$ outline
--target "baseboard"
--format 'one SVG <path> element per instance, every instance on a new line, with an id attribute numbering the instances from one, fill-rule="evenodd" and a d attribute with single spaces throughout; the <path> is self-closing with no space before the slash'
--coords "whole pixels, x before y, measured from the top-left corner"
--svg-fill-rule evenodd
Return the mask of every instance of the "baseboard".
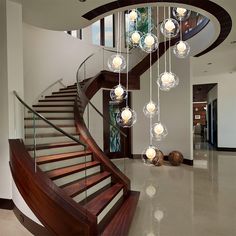
<path id="1" fill-rule="evenodd" d="M 0 209 L 11 210 L 13 210 L 14 206 L 14 204 L 12 200 L 10 199 L 4 199 L 0 198 Z"/>
<path id="2" fill-rule="evenodd" d="M 53 234 L 50 234 L 46 228 L 38 224 L 29 218 L 25 215 L 15 206 L 14 205 L 13 211 L 15 215 L 22 225 L 30 232 L 34 235 L 37 236 L 49 236 Z"/>
<path id="3" fill-rule="evenodd" d="M 217 149 L 216 147 L 217 151 L 221 151 L 230 152 L 236 152 L 236 148 L 232 148 L 222 147 L 217 147 Z"/>
<path id="4" fill-rule="evenodd" d="M 193 160 L 185 159 L 183 160 L 183 164 L 190 165 L 188 166 L 193 166 Z M 140 159 L 141 161 L 141 154 L 132 154 L 133 159 Z M 166 161 L 168 161 L 168 157 L 166 154 L 164 157 L 165 162 Z"/>

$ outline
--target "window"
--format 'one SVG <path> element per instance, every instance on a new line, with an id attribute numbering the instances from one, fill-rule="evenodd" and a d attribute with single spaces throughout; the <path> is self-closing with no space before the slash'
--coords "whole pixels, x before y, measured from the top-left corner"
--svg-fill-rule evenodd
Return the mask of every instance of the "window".
<path id="1" fill-rule="evenodd" d="M 115 47 L 115 29 L 114 31 L 115 25 L 115 20 L 114 15 L 110 15 L 92 24 L 92 40 L 93 44 L 100 45 L 108 47 Z"/>
<path id="2" fill-rule="evenodd" d="M 104 38 L 105 40 L 104 45 L 107 47 L 115 47 L 115 40 L 114 23 L 114 15 L 111 15 L 104 18 Z"/>
<path id="3" fill-rule="evenodd" d="M 100 21 L 98 21 L 92 24 L 92 43 L 96 45 L 101 45 L 101 28 Z"/>

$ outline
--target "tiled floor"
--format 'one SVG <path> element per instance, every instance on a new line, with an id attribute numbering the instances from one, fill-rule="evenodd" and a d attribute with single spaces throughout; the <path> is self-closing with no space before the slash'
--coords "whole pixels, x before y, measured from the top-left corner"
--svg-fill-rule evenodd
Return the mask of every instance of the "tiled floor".
<path id="1" fill-rule="evenodd" d="M 131 180 L 132 188 L 141 192 L 140 200 L 138 206 L 130 231 L 130 236 L 236 236 L 236 153 L 224 152 L 218 152 L 209 147 L 207 143 L 202 143 L 200 139 L 196 138 L 194 144 L 194 167 L 183 165 L 179 167 L 173 167 L 167 164 L 161 167 L 150 167 L 143 165 L 140 160 L 125 160 L 125 171 Z M 30 235 L 19 223 L 11 211 L 0 210 L 0 236 L 25 236 Z M 124 161 L 117 161 L 122 167 Z"/>

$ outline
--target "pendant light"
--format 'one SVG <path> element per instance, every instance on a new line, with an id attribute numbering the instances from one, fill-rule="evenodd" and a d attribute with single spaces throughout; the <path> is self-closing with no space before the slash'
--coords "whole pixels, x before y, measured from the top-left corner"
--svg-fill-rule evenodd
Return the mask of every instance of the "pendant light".
<path id="1" fill-rule="evenodd" d="M 176 74 L 171 71 L 171 50 L 170 52 L 171 42 L 169 37 L 169 71 L 167 71 L 167 52 L 166 41 L 166 37 L 164 34 L 164 38 L 165 54 L 165 71 L 160 75 L 159 76 L 157 82 L 158 85 L 162 91 L 168 91 L 172 88 L 176 87 L 179 83 L 179 79 L 176 75 Z M 166 15 L 165 10 L 165 6 L 164 8 L 164 19 Z M 170 7 L 168 8 L 169 12 L 169 20 L 170 18 Z"/>
<path id="2" fill-rule="evenodd" d="M 174 47 L 173 50 L 174 55 L 179 58 L 182 59 L 186 58 L 189 55 L 190 51 L 190 46 L 187 41 L 183 41 L 182 36 L 183 38 L 182 27 L 182 22 L 188 18 L 190 16 L 191 12 L 191 11 L 188 10 L 183 8 L 174 8 L 173 10 L 173 14 L 180 22 L 180 41 L 177 42 Z"/>
<path id="3" fill-rule="evenodd" d="M 148 33 L 142 36 L 141 40 L 139 45 L 142 50 L 148 53 L 156 51 L 158 47 L 158 38 L 152 33 L 151 26 L 151 7 L 148 7 Z"/>
<path id="4" fill-rule="evenodd" d="M 120 54 L 121 50 L 121 40 L 119 36 L 121 31 L 120 24 L 120 15 L 121 13 L 119 11 L 118 16 L 118 21 L 117 38 L 118 36 L 117 45 L 117 54 L 111 56 L 108 61 L 108 67 L 109 67 L 111 71 L 120 73 L 119 74 L 119 84 L 110 90 L 110 97 L 112 101 L 116 101 L 118 103 L 122 102 L 126 97 L 127 96 L 127 92 L 126 92 L 124 87 L 121 84 L 121 72 L 126 66 L 126 62 L 124 57 Z"/>
<path id="5" fill-rule="evenodd" d="M 157 117 L 157 123 L 154 123 L 151 128 L 151 134 L 154 139 L 158 141 L 160 141 L 166 137 L 168 133 L 167 129 L 165 125 L 161 123 L 161 117 L 160 100 L 160 85 L 158 82 L 157 95 L 158 112 Z M 157 55 L 157 60 L 158 58 L 157 65 L 157 77 L 160 78 L 161 78 L 160 71 L 160 53 L 158 50 Z M 159 9 L 157 6 L 157 15 L 159 15 Z M 165 17 L 165 8 L 164 10 L 164 19 Z M 160 22 L 157 22 L 157 26 L 158 24 Z M 165 44 L 165 49 L 166 47 L 166 42 Z M 166 68 L 166 64 L 165 62 L 165 66 Z M 158 21 L 158 16 L 157 19 Z M 166 57 L 165 60 L 166 62 Z"/>
<path id="6" fill-rule="evenodd" d="M 136 122 L 137 118 L 136 112 L 128 106 L 128 94 L 129 76 L 129 52 L 128 41 L 128 37 L 127 40 L 127 73 L 126 96 L 126 107 L 122 108 L 120 112 L 118 113 L 116 117 L 116 122 L 117 120 L 118 125 L 124 128 L 129 128 L 133 126 Z M 129 21 L 128 23 L 128 34 L 129 32 Z"/>
<path id="7" fill-rule="evenodd" d="M 179 25 L 178 21 L 174 19 L 169 15 L 169 16 L 166 20 L 164 16 L 164 21 L 162 23 L 160 27 L 161 33 L 167 38 L 171 38 L 177 36 L 177 35 L 179 32 Z M 165 7 L 164 8 L 165 10 Z"/>
<path id="8" fill-rule="evenodd" d="M 130 11 L 128 17 L 130 23 L 131 21 L 134 27 L 134 31 L 133 31 L 128 35 L 129 39 L 129 41 L 132 47 L 139 47 L 139 45 L 141 38 L 143 34 L 139 31 L 138 32 L 137 27 L 139 19 L 141 19 L 141 16 L 138 10 L 136 9 L 134 10 Z M 135 11 L 137 15 L 137 16 L 136 20 L 135 18 L 134 15 L 133 11 Z M 132 18 L 133 19 L 135 19 L 134 21 L 132 22 Z"/>
<path id="9" fill-rule="evenodd" d="M 121 54 L 121 25 L 120 21 L 121 19 L 120 14 L 122 13 L 118 12 L 118 21 L 117 38 L 117 53 L 111 56 L 108 60 L 108 68 L 113 72 L 119 73 L 125 69 L 126 67 L 126 63 L 125 59 Z"/>

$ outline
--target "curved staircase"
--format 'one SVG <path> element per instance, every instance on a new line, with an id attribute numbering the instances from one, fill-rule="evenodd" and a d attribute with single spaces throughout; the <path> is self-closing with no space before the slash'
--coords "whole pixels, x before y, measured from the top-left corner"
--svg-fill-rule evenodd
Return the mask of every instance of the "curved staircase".
<path id="1" fill-rule="evenodd" d="M 30 117 L 25 118 L 25 143 L 19 140 L 10 140 L 11 156 L 11 169 L 16 185 L 27 203 L 39 219 L 49 231 L 52 235 L 115 235 L 124 236 L 128 234 L 128 230 L 139 198 L 139 193 L 130 190 L 130 184 L 128 178 L 121 173 L 117 167 L 111 162 L 97 146 L 90 148 L 91 140 L 86 140 L 86 135 L 87 129 L 79 130 L 85 125 L 83 121 L 83 109 L 74 104 L 77 97 L 77 92 L 76 85 L 72 85 L 57 92 L 53 92 L 51 96 L 46 96 L 44 100 L 39 100 L 38 104 L 33 106 L 34 110 L 67 133 L 76 138 L 82 140 L 87 145 L 86 148 L 78 143 L 70 139 L 47 124 L 43 120 L 37 119 L 33 122 L 34 118 Z M 24 192 L 23 188 L 27 188 L 34 195 L 33 187 L 23 182 L 19 183 L 19 178 L 30 178 L 37 185 L 37 178 L 34 176 L 39 174 L 43 174 L 44 178 L 38 181 L 45 183 L 54 190 L 58 191 L 63 199 L 65 195 L 70 204 L 73 202 L 74 209 L 84 216 L 78 222 L 77 228 L 70 224 L 71 229 L 60 219 L 55 215 L 55 219 L 48 219 L 48 208 L 52 206 L 46 204 L 44 212 L 35 207 L 36 204 L 41 204 L 41 202 L 37 202 Z M 24 155 L 30 154 L 33 158 L 35 150 L 36 153 L 37 172 L 28 174 L 24 176 L 19 176 L 19 168 L 25 169 L 24 157 L 19 157 L 19 148 Z M 33 159 L 28 156 L 27 160 L 33 171 Z M 37 141 L 37 145 L 32 144 L 35 137 Z M 56 197 L 52 195 L 48 197 L 52 200 Z M 57 209 L 49 209 L 53 212 L 57 212 Z M 76 111 L 74 116 L 74 106 L 76 107 Z M 48 225 L 51 220 L 53 224 Z M 44 192 L 45 188 L 40 190 Z M 73 219 L 74 222 L 79 219 Z M 42 193 L 37 192 L 40 196 Z"/>

